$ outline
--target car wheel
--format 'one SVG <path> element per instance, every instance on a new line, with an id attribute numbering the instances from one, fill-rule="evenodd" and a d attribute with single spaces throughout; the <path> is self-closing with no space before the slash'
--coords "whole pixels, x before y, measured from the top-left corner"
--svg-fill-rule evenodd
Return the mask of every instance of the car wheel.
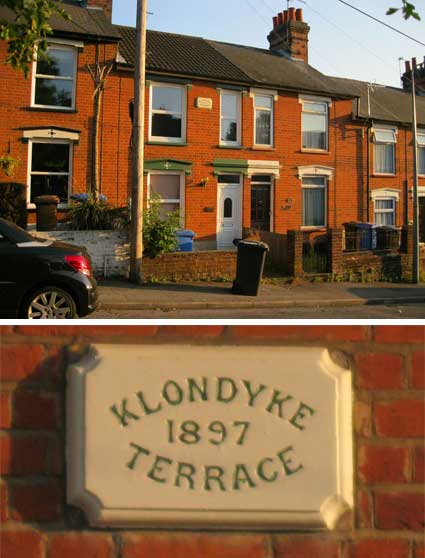
<path id="1" fill-rule="evenodd" d="M 23 317 L 26 319 L 71 319 L 76 318 L 77 314 L 76 309 L 76 305 L 71 295 L 59 288 L 55 287 L 45 287 L 36 291 L 28 298 L 23 310 Z"/>

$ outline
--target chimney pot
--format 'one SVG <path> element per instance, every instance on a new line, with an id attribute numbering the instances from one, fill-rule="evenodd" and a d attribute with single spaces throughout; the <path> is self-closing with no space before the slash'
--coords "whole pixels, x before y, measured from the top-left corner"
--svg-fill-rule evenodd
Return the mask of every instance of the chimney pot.
<path id="1" fill-rule="evenodd" d="M 302 8 L 297 8 L 296 11 L 295 16 L 296 14 L 296 20 L 299 21 L 303 21 L 303 12 Z"/>
<path id="2" fill-rule="evenodd" d="M 283 13 L 282 11 L 283 20 L 283 23 L 286 24 L 288 20 L 288 13 L 286 9 Z"/>
<path id="3" fill-rule="evenodd" d="M 281 25 L 283 22 L 283 18 L 282 13 L 280 13 L 277 15 L 278 25 Z"/>
<path id="4" fill-rule="evenodd" d="M 413 59 L 412 57 L 412 65 L 415 70 L 417 66 L 417 61 L 415 56 Z"/>
<path id="5" fill-rule="evenodd" d="M 410 61 L 406 60 L 405 61 L 405 72 L 407 73 L 411 71 Z"/>
<path id="6" fill-rule="evenodd" d="M 273 19 L 273 29 L 275 30 L 278 26 L 278 16 L 274 16 Z"/>
<path id="7" fill-rule="evenodd" d="M 292 7 L 288 9 L 288 20 L 294 20 L 295 18 L 295 8 Z"/>

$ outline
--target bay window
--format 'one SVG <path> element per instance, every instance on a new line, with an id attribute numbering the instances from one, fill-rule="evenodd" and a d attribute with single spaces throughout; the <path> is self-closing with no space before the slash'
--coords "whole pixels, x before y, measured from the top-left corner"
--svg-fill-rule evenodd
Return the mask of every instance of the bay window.
<path id="1" fill-rule="evenodd" d="M 396 134 L 396 130 L 388 128 L 374 128 L 373 132 L 374 146 L 374 170 L 375 174 L 395 174 L 395 156 Z"/>
<path id="2" fill-rule="evenodd" d="M 322 176 L 302 176 L 302 227 L 326 227 L 326 177 Z"/>
<path id="3" fill-rule="evenodd" d="M 70 110 L 75 108 L 75 95 L 77 60 L 77 51 L 75 47 L 57 44 L 49 46 L 46 53 L 37 55 L 37 60 L 34 64 L 33 81 L 33 91 L 32 106 L 49 108 Z"/>
<path id="4" fill-rule="evenodd" d="M 186 112 L 185 110 L 186 100 L 186 95 L 184 86 L 157 83 L 151 85 L 150 96 L 150 119 L 149 140 L 167 143 L 185 143 Z"/>

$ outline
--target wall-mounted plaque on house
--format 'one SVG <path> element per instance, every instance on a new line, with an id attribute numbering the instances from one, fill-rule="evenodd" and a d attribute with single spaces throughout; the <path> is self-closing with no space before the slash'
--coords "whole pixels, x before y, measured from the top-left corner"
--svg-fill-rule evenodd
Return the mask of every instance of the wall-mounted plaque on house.
<path id="1" fill-rule="evenodd" d="M 67 432 L 68 502 L 83 509 L 92 525 L 169 527 L 310 529 L 333 528 L 352 505 L 351 373 L 344 360 L 321 348 L 260 346 L 93 345 L 84 358 L 68 370 L 67 405 Z"/>
<path id="2" fill-rule="evenodd" d="M 197 97 L 195 103 L 197 108 L 208 109 L 212 109 L 213 105 L 212 99 L 211 98 L 201 97 Z"/>

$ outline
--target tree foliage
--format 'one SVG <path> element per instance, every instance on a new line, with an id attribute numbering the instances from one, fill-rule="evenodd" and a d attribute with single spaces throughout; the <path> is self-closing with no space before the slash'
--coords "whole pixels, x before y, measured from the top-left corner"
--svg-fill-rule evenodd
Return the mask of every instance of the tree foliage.
<path id="1" fill-rule="evenodd" d="M 415 5 L 414 5 L 406 0 L 402 0 L 402 6 L 398 8 L 396 8 L 392 7 L 388 9 L 387 14 L 388 15 L 392 15 L 397 12 L 401 10 L 401 11 L 403 15 L 404 19 L 408 19 L 411 17 L 415 19 L 420 20 L 420 18 L 419 14 L 416 10 Z"/>
<path id="2" fill-rule="evenodd" d="M 57 14 L 68 20 L 70 19 L 69 15 L 60 7 L 60 3 L 49 0 L 0 0 L 0 6 L 4 6 L 10 8 L 14 13 L 14 19 L 12 23 L 4 20 L 0 20 L 0 39 L 5 39 L 8 43 L 8 51 L 6 59 L 6 63 L 11 65 L 15 69 L 21 70 L 27 78 L 30 66 L 34 59 L 37 48 L 40 53 L 45 53 L 47 49 L 47 37 L 53 32 L 49 22 L 52 15 Z"/>

